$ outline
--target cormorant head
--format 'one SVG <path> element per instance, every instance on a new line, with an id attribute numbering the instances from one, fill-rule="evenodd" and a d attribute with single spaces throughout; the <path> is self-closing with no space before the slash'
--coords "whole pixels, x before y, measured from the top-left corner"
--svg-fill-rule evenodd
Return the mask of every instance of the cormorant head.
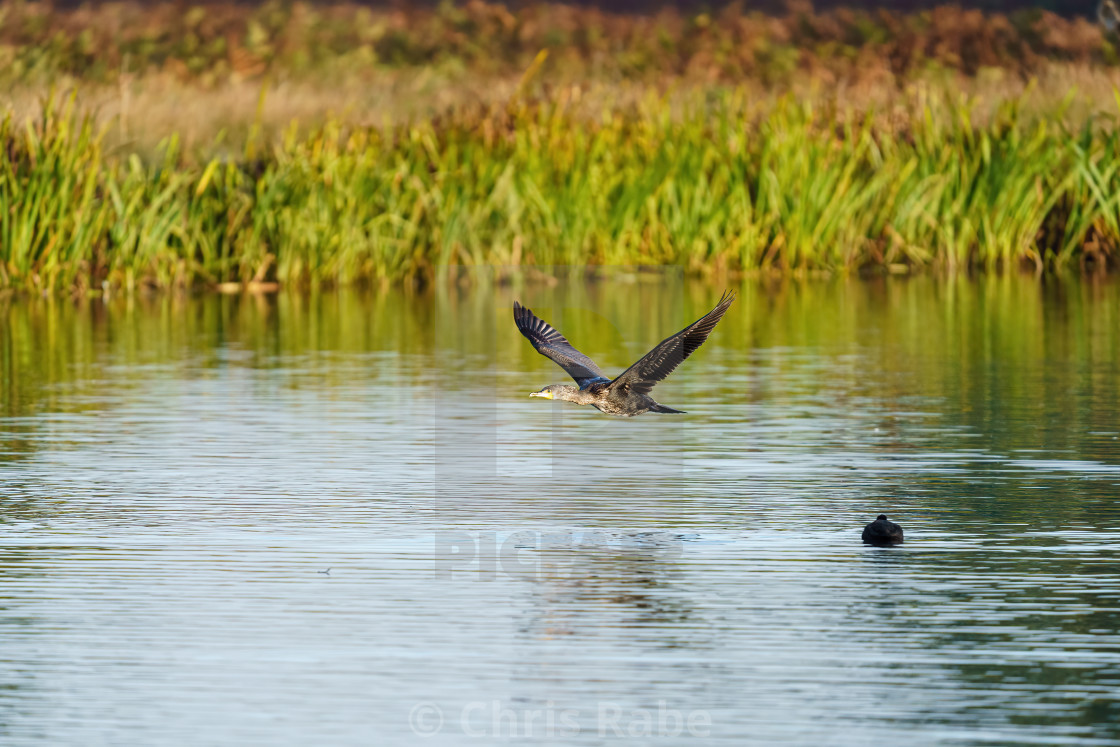
<path id="1" fill-rule="evenodd" d="M 558 387 L 557 385 L 549 385 L 536 392 L 532 392 L 528 395 L 531 397 L 539 397 L 547 399 L 555 399 L 556 391 Z"/>
<path id="2" fill-rule="evenodd" d="M 884 514 L 880 514 L 877 518 L 878 521 L 883 521 L 887 520 L 887 516 Z"/>

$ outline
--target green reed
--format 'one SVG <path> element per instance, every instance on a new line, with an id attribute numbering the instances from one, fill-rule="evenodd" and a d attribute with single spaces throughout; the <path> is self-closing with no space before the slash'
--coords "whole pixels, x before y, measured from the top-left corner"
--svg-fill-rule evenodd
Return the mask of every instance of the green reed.
<path id="1" fill-rule="evenodd" d="M 351 127 L 338 120 L 304 133 L 294 126 L 276 143 L 252 142 L 242 159 L 199 160 L 168 139 L 155 158 L 106 152 L 92 120 L 65 102 L 47 101 L 37 122 L 0 121 L 0 286 L 37 290 L 107 291 L 260 282 L 306 285 L 432 280 L 448 265 L 681 264 L 692 273 L 891 270 L 1058 269 L 1085 261 L 1108 264 L 1120 243 L 1120 140 L 1113 122 L 1095 121 L 1073 132 L 1058 119 L 1026 119 L 1012 100 L 986 122 L 973 121 L 971 104 L 961 100 L 913 108 L 903 120 L 813 107 L 789 98 L 761 109 L 735 93 L 707 99 L 671 116 L 658 100 L 589 117 L 562 92 L 553 99 L 454 112 L 436 121 L 385 129 Z"/>

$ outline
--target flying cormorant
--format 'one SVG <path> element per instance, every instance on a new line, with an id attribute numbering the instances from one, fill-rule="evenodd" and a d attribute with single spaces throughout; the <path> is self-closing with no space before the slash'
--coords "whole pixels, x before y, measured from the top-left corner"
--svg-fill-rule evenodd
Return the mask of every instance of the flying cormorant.
<path id="1" fill-rule="evenodd" d="M 603 413 L 627 417 L 649 412 L 666 413 L 680 413 L 684 412 L 657 403 L 648 395 L 656 383 L 664 379 L 704 342 L 734 300 L 734 293 L 725 292 L 713 310 L 681 331 L 664 340 L 615 379 L 609 379 L 591 359 L 576 349 L 554 328 L 534 315 L 529 309 L 514 301 L 514 319 L 519 330 L 532 344 L 538 352 L 554 361 L 572 377 L 578 385 L 549 385 L 529 396 L 562 400 L 595 407 Z"/>

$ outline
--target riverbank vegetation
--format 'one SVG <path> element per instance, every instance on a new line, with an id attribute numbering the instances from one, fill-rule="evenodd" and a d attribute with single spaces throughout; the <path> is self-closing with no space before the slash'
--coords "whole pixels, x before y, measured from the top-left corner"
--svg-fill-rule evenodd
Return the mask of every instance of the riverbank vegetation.
<path id="1" fill-rule="evenodd" d="M 8 4 L 0 30 L 0 67 L 12 92 L 71 87 L 75 92 L 11 110 L 0 127 L 0 287 L 90 294 L 150 288 L 231 288 L 432 281 L 449 265 L 681 264 L 694 274 L 1091 269 L 1114 265 L 1120 240 L 1120 136 L 1116 126 L 1111 43 L 1089 24 L 1033 12 L 1010 18 L 950 10 L 917 15 L 793 12 L 779 19 L 738 12 L 630 17 L 542 4 L 517 12 L 474 2 L 466 7 L 407 12 L 275 4 L 255 8 L 103 6 L 69 12 Z M 197 99 L 203 109 L 233 91 L 253 91 L 208 130 L 187 132 L 191 108 L 173 105 L 161 124 L 137 102 L 162 90 Z M 319 89 L 304 117 L 285 120 L 268 102 L 304 87 Z M 347 107 L 346 93 L 367 81 L 386 92 L 384 109 Z M 116 113 L 94 105 L 98 91 L 115 91 Z M 398 107 L 410 94 L 431 93 L 420 106 Z"/>

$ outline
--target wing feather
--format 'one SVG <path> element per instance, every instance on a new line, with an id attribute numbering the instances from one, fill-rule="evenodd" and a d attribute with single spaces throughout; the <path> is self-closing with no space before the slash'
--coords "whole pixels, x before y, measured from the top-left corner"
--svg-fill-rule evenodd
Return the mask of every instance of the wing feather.
<path id="1" fill-rule="evenodd" d="M 735 294 L 726 291 L 714 309 L 698 320 L 679 332 L 664 340 L 610 383 L 611 389 L 626 389 L 643 394 L 648 394 L 656 384 L 664 379 L 685 359 L 701 346 L 735 299 Z"/>
<path id="2" fill-rule="evenodd" d="M 556 363 L 570 375 L 581 388 L 598 379 L 609 380 L 595 362 L 572 346 L 570 342 L 553 327 L 534 315 L 531 310 L 514 301 L 514 320 L 521 334 L 528 339 L 536 350 Z"/>

